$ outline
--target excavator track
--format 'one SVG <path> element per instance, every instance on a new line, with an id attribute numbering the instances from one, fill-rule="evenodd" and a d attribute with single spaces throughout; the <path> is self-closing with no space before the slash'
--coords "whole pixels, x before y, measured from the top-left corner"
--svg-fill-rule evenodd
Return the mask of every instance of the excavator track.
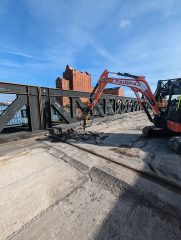
<path id="1" fill-rule="evenodd" d="M 166 137 L 170 136 L 171 133 L 168 131 L 164 129 L 158 128 L 153 127 L 155 126 L 147 126 L 143 128 L 142 132 L 145 138 L 146 137 L 150 137 L 150 138 L 155 137 L 159 137 L 168 136 Z M 181 136 L 174 136 L 170 138 L 168 142 L 169 147 L 176 152 L 180 154 L 181 154 Z"/>
<path id="2" fill-rule="evenodd" d="M 161 128 L 157 128 L 154 126 L 147 126 L 143 128 L 142 132 L 144 137 L 159 137 L 168 136 L 169 134 L 169 132 L 165 129 Z"/>
<path id="3" fill-rule="evenodd" d="M 175 136 L 171 138 L 170 138 L 168 142 L 169 147 L 175 151 L 175 152 L 180 153 L 181 153 L 181 136 Z"/>

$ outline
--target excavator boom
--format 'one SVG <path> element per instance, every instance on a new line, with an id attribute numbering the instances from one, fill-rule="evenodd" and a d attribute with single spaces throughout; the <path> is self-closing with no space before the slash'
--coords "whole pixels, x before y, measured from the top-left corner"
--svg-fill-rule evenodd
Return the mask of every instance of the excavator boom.
<path id="1" fill-rule="evenodd" d="M 145 105 L 145 102 L 147 102 L 156 115 L 160 116 L 160 112 L 157 106 L 155 97 L 154 96 L 147 82 L 143 76 L 138 76 L 132 75 L 128 73 L 119 73 L 121 72 L 116 73 L 105 70 L 101 75 L 96 86 L 93 91 L 90 100 L 93 96 L 93 101 L 91 99 L 88 106 L 91 112 L 100 98 L 105 88 L 108 83 L 129 87 L 135 94 L 142 109 L 144 110 L 148 117 L 151 122 L 153 122 L 153 119 L 150 114 Z M 141 93 L 144 98 L 143 100 L 140 98 L 139 93 Z M 115 77 L 115 74 L 117 76 L 123 76 L 121 77 Z M 110 74 L 114 76 L 113 77 L 109 76 Z"/>

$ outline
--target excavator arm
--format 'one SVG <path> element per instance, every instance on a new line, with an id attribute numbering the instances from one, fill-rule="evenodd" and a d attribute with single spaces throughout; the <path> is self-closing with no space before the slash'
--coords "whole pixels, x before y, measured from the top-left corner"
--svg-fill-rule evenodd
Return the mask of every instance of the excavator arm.
<path id="1" fill-rule="evenodd" d="M 175 109 L 171 112 L 172 114 L 170 117 L 170 107 L 171 99 L 173 94 L 180 95 L 181 85 L 181 79 L 160 80 L 158 84 L 158 87 L 154 96 L 147 82 L 143 76 L 138 76 L 132 75 L 128 73 L 120 73 L 110 72 L 105 70 L 101 75 L 91 95 L 87 106 L 83 112 L 83 124 L 84 130 L 87 125 L 90 114 L 96 105 L 102 94 L 105 88 L 108 83 L 129 87 L 135 94 L 141 107 L 147 115 L 150 121 L 154 123 L 154 126 L 150 126 L 144 127 L 142 131 L 144 136 L 162 136 L 171 132 L 174 134 L 176 133 L 181 134 L 181 96 L 179 99 L 178 104 Z M 169 141 L 169 146 L 177 152 L 181 154 L 181 137 L 172 137 Z M 159 102 L 160 98 L 165 97 L 167 94 L 169 97 L 166 110 L 162 110 L 159 106 Z M 150 107 L 154 112 L 154 116 L 151 116 L 149 111 L 147 108 L 145 103 L 148 103 Z M 142 94 L 143 98 L 140 98 L 140 93 Z M 173 80 L 173 84 L 171 81 Z"/>
<path id="2" fill-rule="evenodd" d="M 135 94 L 142 109 L 144 110 L 148 117 L 151 122 L 153 122 L 153 119 L 150 114 L 146 107 L 145 102 L 149 104 L 155 115 L 160 116 L 160 111 L 157 106 L 155 97 L 154 96 L 147 82 L 143 76 L 138 76 L 132 75 L 128 73 L 123 73 L 117 72 L 119 73 L 111 72 L 105 70 L 101 75 L 90 97 L 90 101 L 88 103 L 87 109 L 87 113 L 93 110 L 93 109 L 100 98 L 105 88 L 108 83 L 129 87 Z M 139 94 L 140 92 L 143 96 L 143 101 L 140 97 Z M 86 124 L 86 119 L 85 122 Z"/>

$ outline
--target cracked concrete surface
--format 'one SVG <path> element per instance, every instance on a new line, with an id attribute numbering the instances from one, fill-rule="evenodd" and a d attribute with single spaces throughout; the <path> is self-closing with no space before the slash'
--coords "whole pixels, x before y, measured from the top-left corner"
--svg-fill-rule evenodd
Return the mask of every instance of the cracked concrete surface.
<path id="1" fill-rule="evenodd" d="M 103 158 L 84 151 L 66 143 L 51 139 L 43 136 L 0 145 L 0 214 L 1 218 L 0 225 L 0 239 L 26 240 L 49 239 L 64 239 L 68 240 L 79 239 L 83 240 L 92 239 L 96 240 L 105 239 L 137 240 L 144 239 L 179 240 L 181 235 L 181 206 L 180 175 L 181 157 L 167 148 L 167 139 L 146 139 L 141 136 L 141 130 L 144 125 L 149 125 L 148 121 L 142 113 L 133 113 L 131 114 L 124 114 L 122 118 L 91 126 L 86 134 L 79 129 L 75 140 L 73 131 L 68 138 L 65 134 L 62 137 L 80 147 L 93 150 L 107 157 L 107 161 Z M 146 170 L 172 181 L 178 185 L 176 190 L 151 179 L 145 177 L 125 167 L 108 160 L 109 155 L 119 162 L 123 162 L 130 165 L 140 167 L 140 170 Z"/>

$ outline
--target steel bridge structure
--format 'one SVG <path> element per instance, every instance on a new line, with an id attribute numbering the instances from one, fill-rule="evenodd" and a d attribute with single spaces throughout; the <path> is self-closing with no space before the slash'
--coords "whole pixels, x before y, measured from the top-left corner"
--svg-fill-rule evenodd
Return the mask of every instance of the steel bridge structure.
<path id="1" fill-rule="evenodd" d="M 19 110 L 26 108 L 28 121 L 27 122 L 28 129 L 31 131 L 44 130 L 52 128 L 52 125 L 59 124 L 62 120 L 68 124 L 77 122 L 79 120 L 79 116 L 77 116 L 77 108 L 81 110 L 85 107 L 85 105 L 82 100 L 82 98 L 88 99 L 90 97 L 90 93 L 74 91 L 57 89 L 58 88 L 51 88 L 17 84 L 2 82 L 0 82 L 0 96 L 6 94 L 14 94 L 16 97 L 13 102 L 9 105 L 7 107 L 0 116 L 0 133 L 7 128 L 8 124 L 13 118 Z M 105 117 L 111 115 L 119 114 L 141 110 L 139 105 L 137 99 L 129 97 L 124 97 L 113 95 L 103 94 L 100 100 L 97 104 L 94 113 L 95 116 Z M 68 97 L 70 101 L 68 108 L 65 107 L 60 104 L 60 97 Z M 61 121 L 54 121 L 52 117 L 52 108 L 60 117 Z"/>

